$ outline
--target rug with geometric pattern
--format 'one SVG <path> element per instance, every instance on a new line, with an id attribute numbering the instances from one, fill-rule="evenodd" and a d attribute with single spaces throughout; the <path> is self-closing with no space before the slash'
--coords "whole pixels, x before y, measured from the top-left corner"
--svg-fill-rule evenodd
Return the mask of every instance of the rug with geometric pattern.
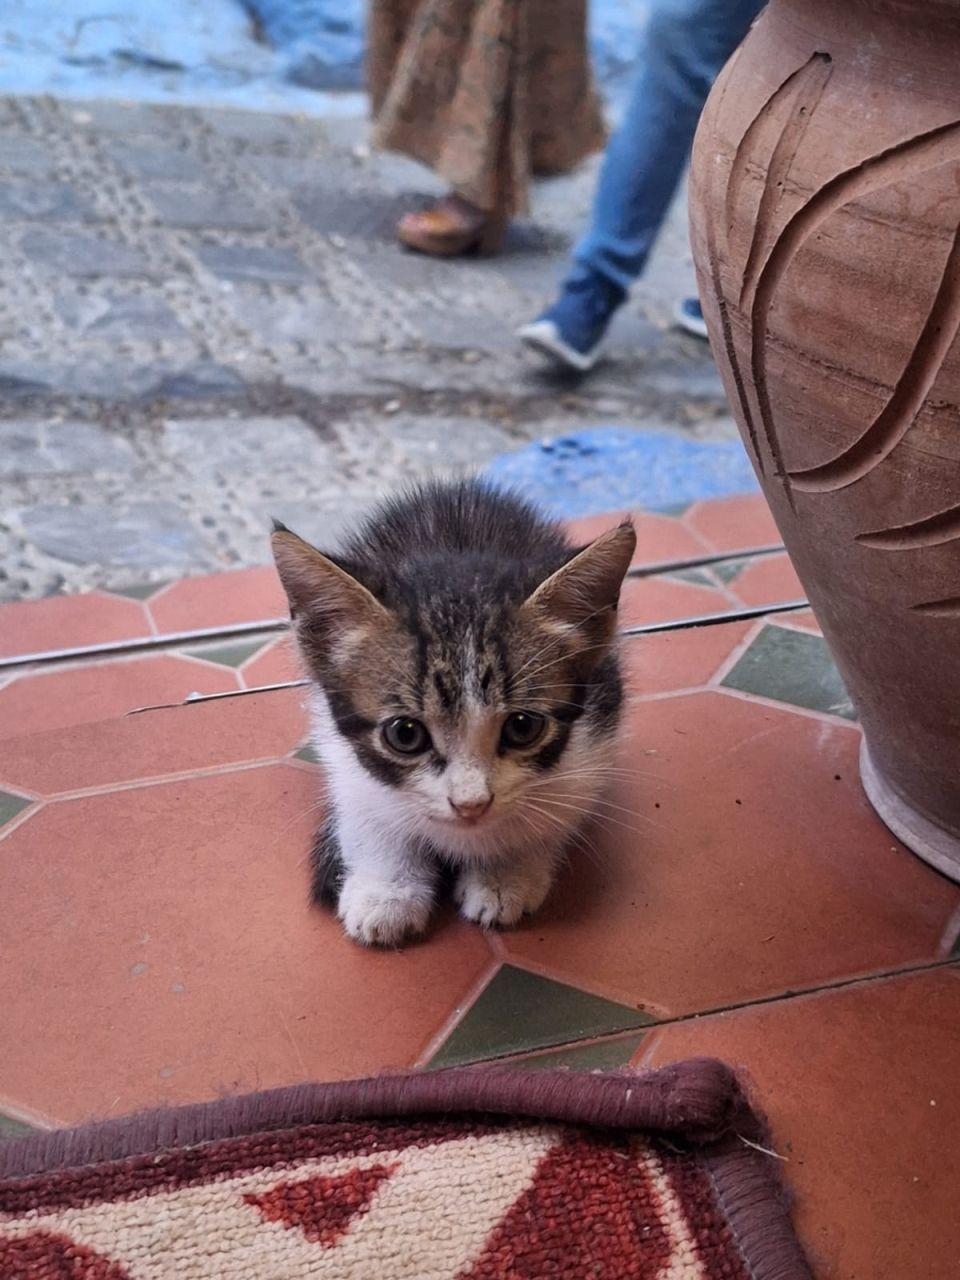
<path id="1" fill-rule="evenodd" d="M 286 1089 L 160 1112 L 7 1143 L 0 1147 L 0 1275 L 5 1280 L 390 1280 L 721 1280 L 809 1280 L 810 1272 L 792 1232 L 767 1133 L 750 1108 L 734 1074 L 720 1062 L 698 1059 L 646 1073 L 584 1074 L 464 1068 Z"/>

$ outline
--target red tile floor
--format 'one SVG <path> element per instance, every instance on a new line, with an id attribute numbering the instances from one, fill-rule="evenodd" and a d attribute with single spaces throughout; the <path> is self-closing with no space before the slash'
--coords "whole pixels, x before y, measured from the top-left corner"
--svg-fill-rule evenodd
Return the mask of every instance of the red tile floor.
<path id="1" fill-rule="evenodd" d="M 343 938 L 335 919 L 306 907 L 306 850 L 322 799 L 322 778 L 304 745 L 303 697 L 294 670 L 281 630 L 284 604 L 270 569 L 216 575 L 123 595 L 107 591 L 0 607 L 0 1130 L 11 1132 L 310 1079 L 333 1079 L 392 1067 L 496 1060 L 585 1070 L 716 1053 L 742 1069 L 770 1119 L 801 1232 L 819 1275 L 847 1280 L 940 1280 L 960 1274 L 960 1091 L 960 889 L 908 854 L 873 815 L 858 787 L 856 718 L 812 616 L 792 571 L 760 498 L 701 503 L 681 515 L 640 517 L 640 551 L 622 600 L 630 710 L 613 807 L 591 833 L 594 855 L 571 867 L 541 914 L 512 933 L 487 935 L 447 914 L 426 942 L 397 952 L 365 952 Z M 578 523 L 584 537 L 613 521 L 607 517 Z"/>

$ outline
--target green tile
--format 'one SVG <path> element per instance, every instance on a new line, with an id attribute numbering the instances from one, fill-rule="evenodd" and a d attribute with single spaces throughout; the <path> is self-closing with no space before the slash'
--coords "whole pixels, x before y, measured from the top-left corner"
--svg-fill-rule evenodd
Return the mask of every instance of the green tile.
<path id="1" fill-rule="evenodd" d="M 651 513 L 664 516 L 681 517 L 691 508 L 693 502 L 678 502 L 674 503 L 650 508 Z"/>
<path id="2" fill-rule="evenodd" d="M 628 1066 L 645 1037 L 644 1033 L 621 1038 L 613 1038 L 588 1044 L 569 1046 L 517 1059 L 511 1064 L 517 1068 L 525 1070 L 538 1070 L 564 1068 L 576 1071 L 616 1070 Z"/>
<path id="3" fill-rule="evenodd" d="M 7 822 L 32 803 L 30 799 L 8 792 L 0 791 L 0 826 Z"/>
<path id="4" fill-rule="evenodd" d="M 148 600 L 168 583 L 162 582 L 133 584 L 125 587 L 111 587 L 107 588 L 110 594 L 122 596 L 141 601 Z"/>
<path id="5" fill-rule="evenodd" d="M 663 577 L 691 584 L 716 588 L 716 583 L 707 571 L 701 568 L 673 569 Z"/>
<path id="6" fill-rule="evenodd" d="M 21 1137 L 24 1137 L 36 1132 L 33 1128 L 18 1121 L 4 1115 L 0 1113 L 0 1141 Z"/>
<path id="7" fill-rule="evenodd" d="M 734 558 L 715 563 L 711 567 L 713 573 L 726 585 L 736 580 L 751 561 L 743 558 Z"/>
<path id="8" fill-rule="evenodd" d="M 294 754 L 294 758 L 300 759 L 310 763 L 319 765 L 321 762 L 312 745 L 308 742 L 300 747 Z"/>
<path id="9" fill-rule="evenodd" d="M 594 996 L 571 986 L 508 965 L 502 967 L 431 1061 L 431 1067 L 448 1066 L 508 1056 L 649 1025 L 654 1020 L 636 1009 Z"/>
<path id="10" fill-rule="evenodd" d="M 210 662 L 234 668 L 240 667 L 247 660 L 265 646 L 265 641 L 261 639 L 255 641 L 239 642 L 205 648 L 192 649 L 183 651 L 189 656 Z"/>
<path id="11" fill-rule="evenodd" d="M 856 714 L 824 640 L 813 634 L 767 625 L 723 681 L 723 686 L 854 720 Z"/>

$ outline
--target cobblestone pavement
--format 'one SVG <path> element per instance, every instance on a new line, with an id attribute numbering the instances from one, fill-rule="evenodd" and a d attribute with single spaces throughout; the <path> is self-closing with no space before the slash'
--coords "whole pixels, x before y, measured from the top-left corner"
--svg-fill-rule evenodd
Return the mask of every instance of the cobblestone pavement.
<path id="1" fill-rule="evenodd" d="M 436 262 L 404 254 L 391 241 L 394 219 L 436 190 L 431 177 L 399 158 L 370 155 L 360 118 L 311 119 L 221 110 L 0 97 L 0 598 L 106 584 L 119 587 L 176 574 L 261 562 L 269 514 L 322 541 L 384 489 L 431 468 L 466 469 L 544 435 L 600 424 L 672 426 L 705 438 L 733 435 L 720 384 L 704 346 L 667 330 L 671 303 L 693 285 L 679 207 L 641 288 L 617 324 L 609 361 L 581 384 L 549 378 L 517 348 L 512 331 L 549 296 L 589 205 L 594 169 L 540 187 L 532 221 L 515 228 L 506 255 L 491 261 Z"/>

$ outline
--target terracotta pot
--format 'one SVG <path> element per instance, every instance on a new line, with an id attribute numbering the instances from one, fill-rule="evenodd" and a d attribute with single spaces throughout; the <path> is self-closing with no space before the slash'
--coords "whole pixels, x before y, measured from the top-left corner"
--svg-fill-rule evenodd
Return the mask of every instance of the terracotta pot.
<path id="1" fill-rule="evenodd" d="M 874 807 L 903 842 L 954 879 L 960 879 L 960 147 L 960 0 L 773 0 L 714 87 L 697 134 L 691 180 L 692 237 L 705 315 L 724 384 L 768 501 L 865 729 L 862 779 Z"/>

